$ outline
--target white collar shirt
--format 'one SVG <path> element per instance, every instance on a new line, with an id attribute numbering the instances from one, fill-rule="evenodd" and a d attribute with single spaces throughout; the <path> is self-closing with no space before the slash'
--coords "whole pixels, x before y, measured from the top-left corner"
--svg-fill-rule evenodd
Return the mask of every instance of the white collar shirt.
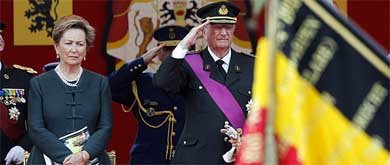
<path id="1" fill-rule="evenodd" d="M 213 53 L 209 47 L 208 46 L 208 50 L 214 61 L 215 62 L 220 59 L 224 61 L 224 64 L 222 66 L 226 73 L 228 72 L 228 70 L 231 58 L 231 51 L 230 47 L 227 53 L 222 59 L 217 56 Z"/>

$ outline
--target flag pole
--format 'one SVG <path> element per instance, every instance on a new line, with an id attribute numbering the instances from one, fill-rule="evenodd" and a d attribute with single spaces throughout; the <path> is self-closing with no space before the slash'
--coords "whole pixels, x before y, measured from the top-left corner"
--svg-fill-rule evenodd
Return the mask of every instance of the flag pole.
<path id="1" fill-rule="evenodd" d="M 266 33 L 267 43 L 268 54 L 266 59 L 269 64 L 268 74 L 270 79 L 265 82 L 269 88 L 267 89 L 269 94 L 268 104 L 269 106 L 269 110 L 267 114 L 266 126 L 265 135 L 265 156 L 264 165 L 277 165 L 278 163 L 277 151 L 277 147 L 275 139 L 275 132 L 274 128 L 276 109 L 276 88 L 275 86 L 276 80 L 275 64 L 277 48 L 276 36 L 277 30 L 278 12 L 278 8 L 279 0 L 268 0 L 266 11 Z"/>

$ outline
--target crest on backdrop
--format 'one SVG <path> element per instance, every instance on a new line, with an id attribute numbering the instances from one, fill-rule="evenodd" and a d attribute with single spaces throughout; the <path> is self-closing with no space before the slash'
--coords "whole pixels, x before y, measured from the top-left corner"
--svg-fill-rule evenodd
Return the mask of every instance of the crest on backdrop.
<path id="1" fill-rule="evenodd" d="M 63 16 L 72 14 L 72 8 L 73 2 L 71 1 L 50 0 L 40 1 L 26 1 L 19 0 L 13 1 L 14 23 L 14 45 L 52 45 L 52 41 L 51 37 L 54 26 L 55 21 L 59 18 Z"/>
<path id="2" fill-rule="evenodd" d="M 217 0 L 161 0 L 157 1 L 151 0 L 129 0 L 125 1 L 112 1 L 112 20 L 108 34 L 108 37 L 106 45 L 107 50 L 107 54 L 122 62 L 116 63 L 116 68 L 120 67 L 125 62 L 127 62 L 139 57 L 148 50 L 156 46 L 157 42 L 153 37 L 154 30 L 167 25 L 177 25 L 186 27 L 190 29 L 200 23 L 200 19 L 196 15 L 196 11 L 201 7 Z M 233 43 L 233 48 L 239 51 L 247 52 L 251 52 L 251 48 L 250 43 L 247 38 L 242 39 L 243 34 L 236 31 Z M 148 70 L 152 71 L 156 71 L 161 61 L 153 61 L 153 63 L 149 64 Z M 239 22 L 237 24 L 237 30 L 245 30 L 243 20 L 239 18 Z M 201 48 L 204 47 L 205 43 L 201 41 L 197 43 L 197 48 Z M 232 2 L 241 7 L 240 2 Z M 242 34 L 240 36 L 236 34 Z"/>

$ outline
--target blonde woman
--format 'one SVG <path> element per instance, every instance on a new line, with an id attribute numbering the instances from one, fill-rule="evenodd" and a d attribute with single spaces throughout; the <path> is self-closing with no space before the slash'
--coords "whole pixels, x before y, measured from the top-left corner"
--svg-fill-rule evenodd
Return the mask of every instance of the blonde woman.
<path id="1" fill-rule="evenodd" d="M 31 87 L 29 97 L 30 100 L 28 105 L 29 111 L 28 121 L 29 125 L 29 133 L 34 145 L 28 164 L 35 164 L 51 164 L 55 163 L 68 165 L 73 164 L 87 164 L 92 160 L 101 164 L 109 164 L 109 160 L 106 154 L 105 149 L 110 139 L 112 126 L 111 99 L 111 95 L 108 81 L 105 77 L 85 69 L 81 66 L 82 62 L 86 60 L 88 47 L 91 47 L 95 36 L 94 28 L 83 18 L 75 15 L 71 15 L 62 18 L 56 22 L 53 32 L 54 47 L 60 62 L 57 67 L 34 78 L 30 82 Z M 79 135 L 89 137 L 83 144 L 79 150 L 72 150 L 59 138 L 73 133 L 85 127 L 87 128 Z"/>

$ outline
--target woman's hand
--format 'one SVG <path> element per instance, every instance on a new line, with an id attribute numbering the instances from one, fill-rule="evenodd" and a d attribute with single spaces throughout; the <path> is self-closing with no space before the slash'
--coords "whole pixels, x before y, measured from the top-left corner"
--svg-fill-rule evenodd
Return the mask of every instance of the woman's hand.
<path id="1" fill-rule="evenodd" d="M 65 158 L 63 164 L 66 165 L 86 165 L 88 162 L 90 157 L 88 153 L 86 151 L 82 151 L 77 153 L 72 154 Z"/>

